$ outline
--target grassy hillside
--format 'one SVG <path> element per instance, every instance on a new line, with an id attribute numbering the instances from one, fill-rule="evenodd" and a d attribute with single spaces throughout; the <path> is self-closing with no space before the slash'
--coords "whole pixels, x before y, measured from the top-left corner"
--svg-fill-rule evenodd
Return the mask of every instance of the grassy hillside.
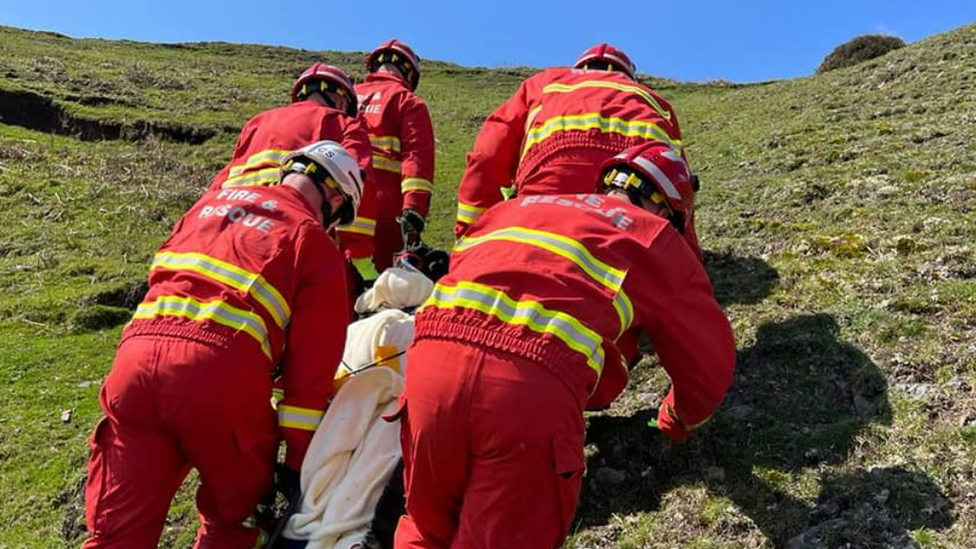
<path id="1" fill-rule="evenodd" d="M 903 48 L 868 63 L 810 78 L 741 87 L 685 85 L 656 81 L 679 111 L 693 165 L 703 178 L 698 226 L 717 292 L 735 327 L 739 356 L 735 385 L 717 418 L 686 444 L 671 444 L 643 424 L 668 383 L 651 358 L 635 372 L 630 390 L 610 411 L 589 418 L 588 471 L 572 547 L 976 547 L 976 147 L 976 27 L 968 27 Z M 170 228 L 229 156 L 238 127 L 254 112 L 286 101 L 292 77 L 316 59 L 332 62 L 362 76 L 361 54 L 219 44 L 158 45 L 72 38 L 0 28 L 0 384 L 0 547 L 75 547 L 83 534 L 81 487 L 90 429 L 98 415 L 97 393 L 127 313 L 140 299 L 149 259 Z M 429 62 L 419 91 L 431 106 L 437 137 L 437 186 L 430 230 L 434 243 L 449 244 L 454 192 L 467 151 L 484 116 L 513 91 L 528 71 L 471 69 Z M 164 534 L 165 546 L 189 546 L 195 526 L 192 499 L 183 493 Z"/>

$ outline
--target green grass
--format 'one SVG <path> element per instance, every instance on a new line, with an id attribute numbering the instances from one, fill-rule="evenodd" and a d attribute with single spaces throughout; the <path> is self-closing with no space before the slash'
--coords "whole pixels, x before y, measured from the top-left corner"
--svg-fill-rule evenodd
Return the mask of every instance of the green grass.
<path id="1" fill-rule="evenodd" d="M 736 331 L 738 369 L 734 387 L 716 418 L 685 444 L 672 444 L 645 426 L 649 411 L 668 385 L 652 357 L 634 372 L 630 389 L 609 411 L 589 417 L 587 477 L 570 547 L 672 548 L 782 547 L 804 531 L 829 546 L 883 547 L 913 539 L 924 548 L 976 547 L 976 345 L 976 80 L 976 26 L 927 39 L 860 65 L 807 78 L 745 86 L 688 84 L 651 79 L 679 112 L 692 164 L 704 181 L 699 201 L 699 230 L 717 293 Z M 330 61 L 362 76 L 361 54 L 222 44 L 152 45 L 121 41 L 82 40 L 0 27 L 0 94 L 27 94 L 65 122 L 60 135 L 0 122 L 0 432 L 0 547 L 77 547 L 87 436 L 98 415 L 98 385 L 109 368 L 124 312 L 140 298 L 151 254 L 230 154 L 236 131 L 250 115 L 285 101 L 292 77 L 314 60 Z M 456 185 L 480 122 L 532 71 L 474 69 L 430 61 L 419 90 L 431 107 L 437 140 L 437 185 L 427 237 L 436 245 L 450 245 Z M 163 545 L 188 547 L 195 528 L 190 483 L 171 513 Z M 603 467 L 622 472 L 626 481 L 614 485 L 596 472 Z M 199 144 L 187 142 L 186 135 L 213 135 Z M 92 139 L 113 131 L 126 139 Z"/>

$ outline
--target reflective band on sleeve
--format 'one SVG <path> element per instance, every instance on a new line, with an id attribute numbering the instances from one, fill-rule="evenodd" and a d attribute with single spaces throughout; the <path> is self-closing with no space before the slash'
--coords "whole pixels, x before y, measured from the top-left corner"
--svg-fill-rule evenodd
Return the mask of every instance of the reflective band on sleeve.
<path id="1" fill-rule="evenodd" d="M 222 188 L 245 186 L 266 186 L 275 184 L 279 181 L 280 175 L 280 167 L 272 167 L 252 172 L 227 179 L 222 185 Z"/>
<path id="2" fill-rule="evenodd" d="M 319 424 L 325 412 L 321 410 L 300 407 L 287 405 L 278 405 L 278 423 L 280 427 L 311 431 L 315 431 Z"/>
<path id="3" fill-rule="evenodd" d="M 373 155 L 372 160 L 373 168 L 390 172 L 400 174 L 401 170 L 401 162 L 389 159 L 379 155 Z"/>
<path id="4" fill-rule="evenodd" d="M 535 118 L 541 110 L 543 106 L 540 104 L 529 111 L 526 121 L 525 128 L 525 132 L 528 132 L 528 130 L 531 126 Z"/>
<path id="5" fill-rule="evenodd" d="M 526 135 L 526 140 L 521 153 L 523 157 L 535 145 L 547 139 L 557 132 L 574 130 L 581 131 L 596 129 L 604 133 L 615 133 L 630 137 L 637 137 L 645 139 L 654 139 L 668 145 L 673 149 L 680 151 L 682 146 L 681 141 L 672 139 L 664 129 L 651 122 L 602 117 L 599 113 L 587 113 L 579 115 L 558 116 L 545 121 L 543 125 L 532 128 Z"/>
<path id="6" fill-rule="evenodd" d="M 634 318 L 634 312 L 632 302 L 622 289 L 614 297 L 612 304 L 618 316 L 620 324 L 620 330 L 617 336 L 618 340 L 630 327 Z"/>
<path id="7" fill-rule="evenodd" d="M 277 410 L 279 403 L 283 400 L 284 396 L 284 389 L 280 388 L 273 388 L 271 397 L 270 401 L 271 403 L 272 409 Z"/>
<path id="8" fill-rule="evenodd" d="M 459 253 L 483 243 L 493 241 L 509 241 L 538 247 L 560 256 L 571 261 L 594 280 L 614 294 L 613 306 L 619 317 L 621 335 L 630 325 L 634 316 L 633 308 L 630 300 L 622 290 L 622 285 L 626 275 L 626 271 L 614 268 L 594 256 L 579 242 L 559 234 L 516 226 L 497 230 L 482 236 L 464 238 L 454 247 L 454 252 Z"/>
<path id="9" fill-rule="evenodd" d="M 390 152 L 398 153 L 401 152 L 401 142 L 399 138 L 395 136 L 376 136 L 370 137 L 370 141 L 373 147 L 379 149 Z"/>
<path id="10" fill-rule="evenodd" d="M 433 184 L 428 180 L 417 177 L 410 177 L 402 180 L 401 185 L 401 192 L 404 193 L 412 191 L 418 191 L 433 192 Z"/>
<path id="11" fill-rule="evenodd" d="M 354 233 L 370 236 L 375 236 L 376 221 L 372 219 L 360 217 L 356 217 L 351 225 L 337 227 L 337 231 L 341 232 Z"/>
<path id="12" fill-rule="evenodd" d="M 613 82 L 597 80 L 592 80 L 570 85 L 558 83 L 553 83 L 548 85 L 543 88 L 543 93 L 570 93 L 585 88 L 597 88 L 614 89 L 638 95 L 642 98 L 665 120 L 670 121 L 672 117 L 672 113 L 661 105 L 654 96 L 640 87 Z"/>
<path id="13" fill-rule="evenodd" d="M 458 206 L 457 221 L 468 224 L 472 223 L 487 209 L 484 207 L 480 207 L 464 203 L 459 201 Z"/>
<path id="14" fill-rule="evenodd" d="M 536 332 L 554 336 L 571 348 L 584 356 L 587 364 L 599 376 L 602 372 L 605 354 L 602 346 L 603 338 L 574 317 L 565 313 L 547 309 L 539 302 L 530 300 L 516 301 L 501 291 L 484 285 L 471 282 L 461 281 L 456 286 L 436 285 L 431 296 L 420 309 L 431 307 L 446 309 L 461 307 L 476 310 L 510 324 L 525 326 Z"/>
<path id="15" fill-rule="evenodd" d="M 243 164 L 232 166 L 229 172 L 229 177 L 234 177 L 259 167 L 265 164 L 268 164 L 276 168 L 280 165 L 282 160 L 290 151 L 277 149 L 266 149 L 250 156 Z"/>
<path id="16" fill-rule="evenodd" d="M 290 318 L 290 307 L 280 292 L 260 274 L 250 272 L 227 262 L 199 253 L 189 252 L 185 253 L 167 252 L 159 252 L 154 259 L 150 271 L 160 268 L 175 271 L 191 271 L 217 281 L 251 296 L 262 305 L 278 326 L 284 330 Z"/>
<path id="17" fill-rule="evenodd" d="M 264 353 L 269 359 L 273 359 L 270 347 L 267 328 L 261 317 L 251 312 L 239 309 L 219 300 L 207 302 L 201 302 L 189 297 L 171 296 L 160 296 L 153 302 L 140 303 L 132 319 L 145 319 L 160 316 L 177 316 L 200 322 L 208 320 L 246 333 L 258 341 Z"/>

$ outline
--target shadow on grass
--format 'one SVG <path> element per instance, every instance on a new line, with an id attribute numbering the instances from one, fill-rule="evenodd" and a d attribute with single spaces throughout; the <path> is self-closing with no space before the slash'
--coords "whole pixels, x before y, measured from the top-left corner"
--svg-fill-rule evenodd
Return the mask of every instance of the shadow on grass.
<path id="1" fill-rule="evenodd" d="M 711 423 L 684 443 L 674 444 L 645 425 L 654 412 L 646 409 L 630 417 L 597 416 L 590 419 L 587 442 L 597 449 L 588 461 L 589 468 L 577 517 L 583 527 L 606 524 L 611 515 L 656 510 L 665 491 L 683 485 L 705 485 L 711 494 L 730 498 L 776 546 L 806 547 L 832 547 L 850 543 L 857 547 L 881 547 L 911 542 L 906 530 L 921 528 L 945 528 L 951 523 L 949 502 L 926 475 L 900 468 L 831 473 L 821 478 L 818 501 L 812 505 L 791 495 L 794 473 L 826 465 L 839 465 L 848 460 L 859 437 L 867 434 L 871 424 L 889 425 L 892 419 L 884 375 L 860 349 L 837 339 L 837 323 L 829 314 L 801 315 L 786 321 L 761 325 L 754 345 L 738 352 L 736 377 L 726 401 Z"/>
<path id="2" fill-rule="evenodd" d="M 711 280 L 717 301 L 724 307 L 734 303 L 747 304 L 757 303 L 769 295 L 779 281 L 779 276 L 777 271 L 760 258 L 738 256 L 728 251 L 718 251 L 704 250 L 703 257 L 705 266 Z"/>

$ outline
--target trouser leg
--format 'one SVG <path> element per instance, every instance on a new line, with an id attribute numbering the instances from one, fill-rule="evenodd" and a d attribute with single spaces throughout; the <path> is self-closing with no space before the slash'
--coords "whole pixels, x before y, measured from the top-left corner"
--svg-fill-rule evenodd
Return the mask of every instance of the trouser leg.
<path id="1" fill-rule="evenodd" d="M 155 548 L 158 542 L 172 498 L 187 474 L 189 468 L 175 440 L 160 430 L 154 407 L 154 372 L 158 358 L 153 341 L 135 339 L 122 343 L 101 394 L 102 407 L 107 414 L 96 426 L 90 440 L 90 455 L 85 495 L 87 525 L 90 536 L 82 546 L 87 549 L 104 548 Z"/>

